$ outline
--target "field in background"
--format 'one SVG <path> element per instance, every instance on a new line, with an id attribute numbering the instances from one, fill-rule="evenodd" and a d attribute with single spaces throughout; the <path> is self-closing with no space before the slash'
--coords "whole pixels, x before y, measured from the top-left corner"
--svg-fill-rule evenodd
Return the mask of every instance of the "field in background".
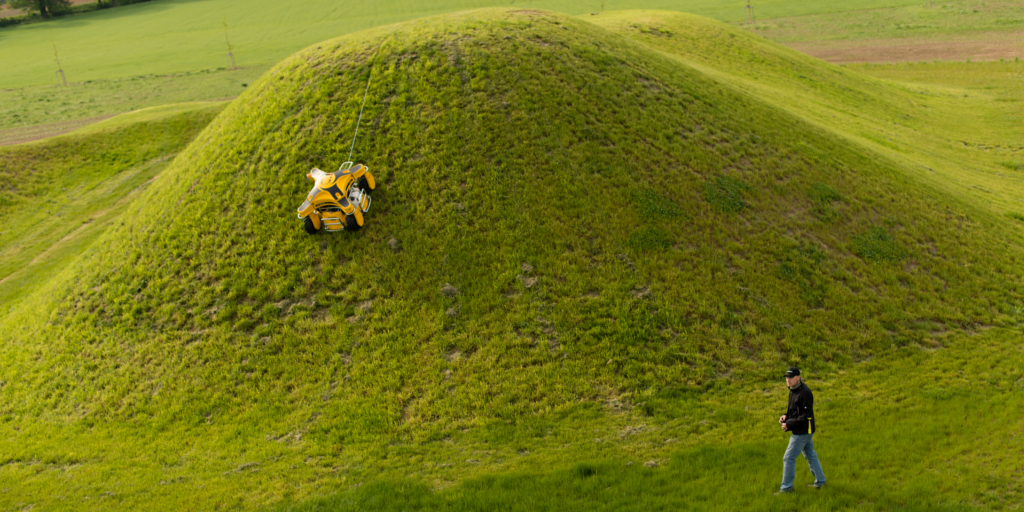
<path id="1" fill-rule="evenodd" d="M 755 25 L 745 24 L 741 25 L 760 35 L 822 59 L 837 63 L 860 62 L 913 62 L 939 60 L 991 60 L 1024 58 L 1024 3 L 1008 0 L 960 0 L 933 2 L 930 8 L 923 3 L 907 6 L 846 12 L 841 15 L 819 14 L 758 20 Z"/>
<path id="2" fill-rule="evenodd" d="M 988 62 L 937 62 L 873 64 L 869 63 L 851 64 L 845 66 L 849 69 L 880 78 L 909 83 L 940 85 L 991 94 L 997 103 L 1009 104 L 1007 110 L 1009 114 L 1024 115 L 1024 62 L 1008 62 L 990 61 Z M 1016 108 L 1011 104 L 1019 102 L 1023 104 Z"/>
<path id="3" fill-rule="evenodd" d="M 57 135 L 116 114 L 162 105 L 186 102 L 231 99 L 239 94 L 267 70 L 266 66 L 234 70 L 209 71 L 162 76 L 143 76 L 72 83 L 67 87 L 52 85 L 0 90 L 0 146 Z"/>
<path id="4" fill-rule="evenodd" d="M 132 76 L 170 74 L 228 67 L 223 21 L 227 22 L 237 64 L 246 67 L 274 64 L 300 48 L 354 31 L 435 14 L 492 6 L 545 9 L 572 15 L 597 11 L 645 8 L 686 11 L 724 21 L 744 20 L 743 4 L 734 0 L 508 0 L 440 0 L 428 3 L 416 0 L 383 0 L 376 2 L 339 2 L 328 0 L 312 0 L 301 5 L 273 0 L 220 0 L 216 1 L 160 0 L 24 26 L 0 29 L 0 62 L 5 70 L 0 79 L 0 89 L 53 83 L 55 67 L 52 43 L 56 43 L 68 81 L 76 82 Z M 772 17 L 846 11 L 849 5 L 837 0 L 772 0 L 757 4 L 759 16 Z M 859 8 L 868 8 L 917 4 L 918 0 L 866 0 L 858 3 Z"/>
<path id="5" fill-rule="evenodd" d="M 101 115 L 93 117 L 77 118 L 66 121 L 51 122 L 44 124 L 37 124 L 0 130 L 0 146 L 12 145 L 24 143 L 65 134 L 88 125 L 113 117 L 113 115 Z"/>
<path id="6" fill-rule="evenodd" d="M 927 7 L 924 2 L 898 7 L 851 10 L 840 15 L 832 13 L 758 19 L 755 24 L 737 24 L 779 43 L 834 41 L 864 39 L 871 40 L 934 37 L 948 38 L 960 35 L 995 32 L 1018 33 L 1024 24 L 1024 5 L 1011 0 L 940 0 Z"/>
<path id="7" fill-rule="evenodd" d="M 162 0 L 16 29 L 0 29 L 0 39 L 9 41 L 0 51 L 0 60 L 24 68 L 0 77 L 0 87 L 24 83 L 29 75 L 37 76 L 39 85 L 0 89 L 0 146 L 57 135 L 114 114 L 170 103 L 233 98 L 269 68 L 278 52 L 282 56 L 305 44 L 366 26 L 419 15 L 398 0 L 371 9 L 364 5 L 328 8 L 314 4 L 301 12 L 272 3 L 247 4 L 247 10 L 229 2 L 208 3 Z M 606 1 L 606 10 L 642 4 L 687 11 L 731 21 L 735 25 L 791 47 L 834 62 L 871 62 L 1015 58 L 1024 53 L 1024 8 L 1018 2 L 964 0 L 934 3 L 929 9 L 918 2 L 882 1 L 857 6 L 862 9 L 837 15 L 833 10 L 844 7 L 835 3 L 756 3 L 757 24 L 743 23 L 734 6 L 718 1 L 689 2 L 657 0 L 652 2 Z M 311 25 L 275 39 L 264 32 L 267 17 L 303 24 L 308 12 L 328 12 Z M 238 62 L 247 67 L 228 71 L 220 20 L 233 12 L 246 13 L 230 31 Z M 70 87 L 56 87 L 51 42 L 40 34 L 54 28 L 54 41 L 60 41 L 62 61 L 71 81 Z M 536 1 L 526 6 L 585 13 L 592 11 L 589 5 Z M 147 16 L 173 27 L 177 18 L 189 29 L 163 27 L 156 36 L 147 33 Z M 105 63 L 93 62 L 100 67 L 83 75 L 79 65 L 108 50 Z M 487 2 L 451 2 L 433 5 L 430 11 L 458 9 Z M 134 38 L 132 44 L 122 44 L 106 30 Z M 916 73 L 940 74 L 946 68 L 937 64 L 932 72 L 924 72 L 919 64 Z M 899 81 L 898 67 L 884 72 L 887 78 Z M 160 74 L 139 75 L 145 70 L 158 68 Z M 121 68 L 132 61 L 141 66 L 135 69 Z M 973 73 L 967 68 L 959 67 L 958 75 Z M 990 76 L 986 68 L 978 68 L 979 76 Z M 147 59 L 145 52 L 158 52 Z M 196 47 L 205 40 L 206 49 Z"/>
<path id="8" fill-rule="evenodd" d="M 1014 58 L 1024 53 L 1024 6 L 1005 0 L 984 3 L 973 0 L 938 2 L 931 7 L 894 2 L 879 2 L 883 7 L 848 12 L 840 16 L 828 10 L 839 7 L 829 3 L 814 5 L 804 2 L 783 7 L 780 3 L 755 4 L 759 22 L 754 25 L 736 20 L 734 8 L 718 2 L 663 2 L 666 6 L 731 20 L 735 25 L 791 47 L 834 62 L 872 62 Z M 75 52 L 92 53 L 105 47 L 103 43 L 87 46 L 72 45 L 62 60 L 72 80 L 70 88 L 46 85 L 0 89 L 0 145 L 18 143 L 61 134 L 114 114 L 170 103 L 233 98 L 269 68 L 270 61 L 259 63 L 273 46 L 252 47 L 244 35 L 251 29 L 242 24 L 233 38 L 239 63 L 256 60 L 256 64 L 237 70 L 226 70 L 227 60 L 206 61 L 209 68 L 165 74 L 117 77 L 116 66 L 97 72 L 106 78 L 85 79 L 77 74 Z M 113 23 L 115 33 L 119 22 L 135 29 L 128 20 L 148 15 L 132 9 L 158 9 L 157 18 L 194 16 L 196 6 L 230 10 L 230 4 L 182 4 L 161 0 L 160 5 L 138 4 L 95 15 L 131 15 L 124 21 L 82 16 L 35 26 L 59 29 L 55 34 L 90 38 L 92 32 Z M 345 24 L 364 15 L 358 6 L 334 26 L 322 19 L 323 31 L 353 29 Z M 372 25 L 405 16 L 399 2 L 374 13 L 403 13 L 368 21 Z M 206 33 L 207 39 L 223 36 L 223 27 L 201 25 L 188 30 Z M 167 50 L 171 54 L 159 59 L 161 67 L 177 58 L 201 59 L 202 52 L 183 56 L 176 50 Z M 18 35 L 9 29 L 0 31 L 0 39 L 13 35 L 14 42 L 30 45 L 31 33 Z M 573 6 L 531 2 L 527 5 L 589 12 L 585 5 Z M 249 23 L 261 24 L 258 6 L 246 15 Z M 136 52 L 146 44 L 119 45 L 117 51 Z M 434 9 L 459 9 L 464 3 L 434 5 Z M 606 2 L 606 10 L 618 6 L 643 2 Z M 36 58 L 44 64 L 53 60 L 51 54 Z M 885 76 L 898 81 L 899 75 L 890 69 Z M 766 16 L 796 12 L 799 15 L 770 18 Z M 279 45 L 302 45 L 292 38 Z M 126 56 L 110 55 L 122 65 Z M 17 76 L 17 72 L 0 77 L 0 87 L 5 78 Z M 116 41 L 104 32 L 104 42 Z M 45 80 L 52 82 L 57 79 L 50 73 Z M 298 32 L 307 35 L 309 26 Z M 288 12 L 285 18 L 299 14 Z M 60 23 L 75 22 L 67 27 Z"/>

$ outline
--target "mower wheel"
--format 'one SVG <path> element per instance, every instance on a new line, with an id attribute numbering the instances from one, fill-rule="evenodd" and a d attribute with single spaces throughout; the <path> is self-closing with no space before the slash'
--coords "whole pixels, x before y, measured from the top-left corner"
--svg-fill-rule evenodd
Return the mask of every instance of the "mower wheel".
<path id="1" fill-rule="evenodd" d="M 369 186 L 368 182 L 365 176 L 360 178 L 357 184 L 358 187 L 366 193 L 368 194 L 372 192 L 372 191 Z"/>
<path id="2" fill-rule="evenodd" d="M 311 235 L 316 234 L 318 231 L 317 227 L 314 224 L 313 220 L 310 216 L 304 217 L 304 228 L 307 233 Z"/>
<path id="3" fill-rule="evenodd" d="M 358 223 L 354 215 L 346 215 L 346 230 L 354 231 L 358 231 L 361 227 Z"/>

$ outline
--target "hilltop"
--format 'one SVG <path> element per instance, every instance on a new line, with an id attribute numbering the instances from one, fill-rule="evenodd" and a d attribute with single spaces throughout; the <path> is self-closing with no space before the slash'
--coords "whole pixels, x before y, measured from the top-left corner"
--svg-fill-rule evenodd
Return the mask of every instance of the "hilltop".
<path id="1" fill-rule="evenodd" d="M 819 123 L 745 90 L 723 76 L 737 65 L 724 55 L 696 66 L 654 44 L 572 17 L 534 10 L 494 9 L 435 17 L 326 40 L 282 61 L 228 106 L 168 165 L 94 245 L 2 318 L 2 430 L 19 444 L 6 461 L 18 471 L 42 459 L 56 467 L 81 465 L 94 483 L 144 467 L 119 494 L 136 505 L 155 496 L 167 508 L 204 498 L 239 508 L 312 493 L 289 477 L 322 486 L 419 457 L 414 448 L 472 432 L 511 450 L 569 424 L 606 425 L 615 414 L 635 407 L 651 421 L 699 421 L 705 397 L 777 380 L 778 368 L 798 363 L 812 375 L 835 375 L 862 361 L 898 352 L 937 349 L 976 332 L 1015 328 L 1021 320 L 1020 228 L 985 205 L 923 178 L 903 162 Z M 346 158 L 367 79 L 373 78 L 355 160 L 368 164 L 380 183 L 366 229 L 354 234 L 306 236 L 293 212 L 310 186 L 304 175 L 310 167 L 332 169 Z M 758 420 L 737 406 L 680 433 L 693 436 L 752 423 Z M 838 88 L 859 78 L 826 63 L 804 59 L 810 72 Z M 31 488 L 44 490 L 56 475 L 42 470 Z"/>

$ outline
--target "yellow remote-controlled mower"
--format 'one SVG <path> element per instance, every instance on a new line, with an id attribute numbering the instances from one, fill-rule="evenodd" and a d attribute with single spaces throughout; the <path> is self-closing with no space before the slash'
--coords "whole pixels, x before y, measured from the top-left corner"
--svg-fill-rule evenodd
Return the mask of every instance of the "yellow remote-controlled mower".
<path id="1" fill-rule="evenodd" d="M 314 168 L 306 175 L 316 183 L 298 210 L 298 218 L 303 219 L 305 231 L 313 235 L 322 229 L 330 232 L 341 231 L 346 229 L 354 231 L 360 229 L 364 224 L 364 214 L 369 210 L 371 203 L 370 193 L 375 187 L 375 180 L 367 167 L 361 164 L 353 166 L 352 162 L 345 162 L 336 173 L 328 173 Z"/>

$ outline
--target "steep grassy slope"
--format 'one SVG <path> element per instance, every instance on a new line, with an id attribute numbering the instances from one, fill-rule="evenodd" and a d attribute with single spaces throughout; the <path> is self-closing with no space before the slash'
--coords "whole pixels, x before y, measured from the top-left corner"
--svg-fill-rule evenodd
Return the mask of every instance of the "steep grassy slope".
<path id="1" fill-rule="evenodd" d="M 224 104 L 199 103 L 167 106 L 119 116 L 56 139 L 0 149 L 0 302 L 0 314 L 5 314 L 17 298 L 32 292 L 58 269 L 70 262 L 121 214 L 125 205 L 140 192 L 209 121 L 224 108 Z"/>
<path id="2" fill-rule="evenodd" d="M 1024 207 L 1018 199 L 1024 195 L 1024 184 L 1019 173 L 1007 173 L 1001 162 L 1024 158 L 1024 112 L 1017 103 L 980 92 L 936 87 L 911 86 L 873 79 L 784 48 L 749 33 L 689 14 L 660 11 L 627 11 L 586 18 L 591 21 L 667 53 L 725 83 L 756 96 L 799 117 L 899 163 L 917 178 L 961 197 L 970 197 L 1000 213 L 1020 213 Z M 1009 69 L 1024 70 L 1021 63 L 1008 63 Z"/>
<path id="3" fill-rule="evenodd" d="M 434 475 L 448 471 L 440 460 L 423 460 L 417 449 L 471 432 L 519 453 L 569 423 L 610 430 L 609 409 L 637 408 L 652 417 L 679 422 L 682 435 L 714 437 L 761 420 L 722 399 L 710 416 L 705 394 L 775 380 L 780 366 L 799 363 L 812 374 L 836 373 L 861 359 L 940 346 L 970 331 L 1015 328 L 1021 322 L 1021 234 L 1000 215 L 921 180 L 899 160 L 878 154 L 637 42 L 578 19 L 529 10 L 488 10 L 430 19 L 325 41 L 282 62 L 232 104 L 157 178 L 88 254 L 11 310 L 2 321 L 0 428 L 11 441 L 0 475 L 22 479 L 40 501 L 62 505 L 46 493 L 70 466 L 78 474 L 72 496 L 113 492 L 124 505 L 178 506 L 201 503 L 243 507 L 298 496 L 391 466 Z M 310 184 L 302 177 L 311 165 L 329 169 L 346 158 L 366 78 L 374 79 L 355 158 L 373 168 L 381 185 L 364 231 L 309 238 L 293 214 Z"/>

